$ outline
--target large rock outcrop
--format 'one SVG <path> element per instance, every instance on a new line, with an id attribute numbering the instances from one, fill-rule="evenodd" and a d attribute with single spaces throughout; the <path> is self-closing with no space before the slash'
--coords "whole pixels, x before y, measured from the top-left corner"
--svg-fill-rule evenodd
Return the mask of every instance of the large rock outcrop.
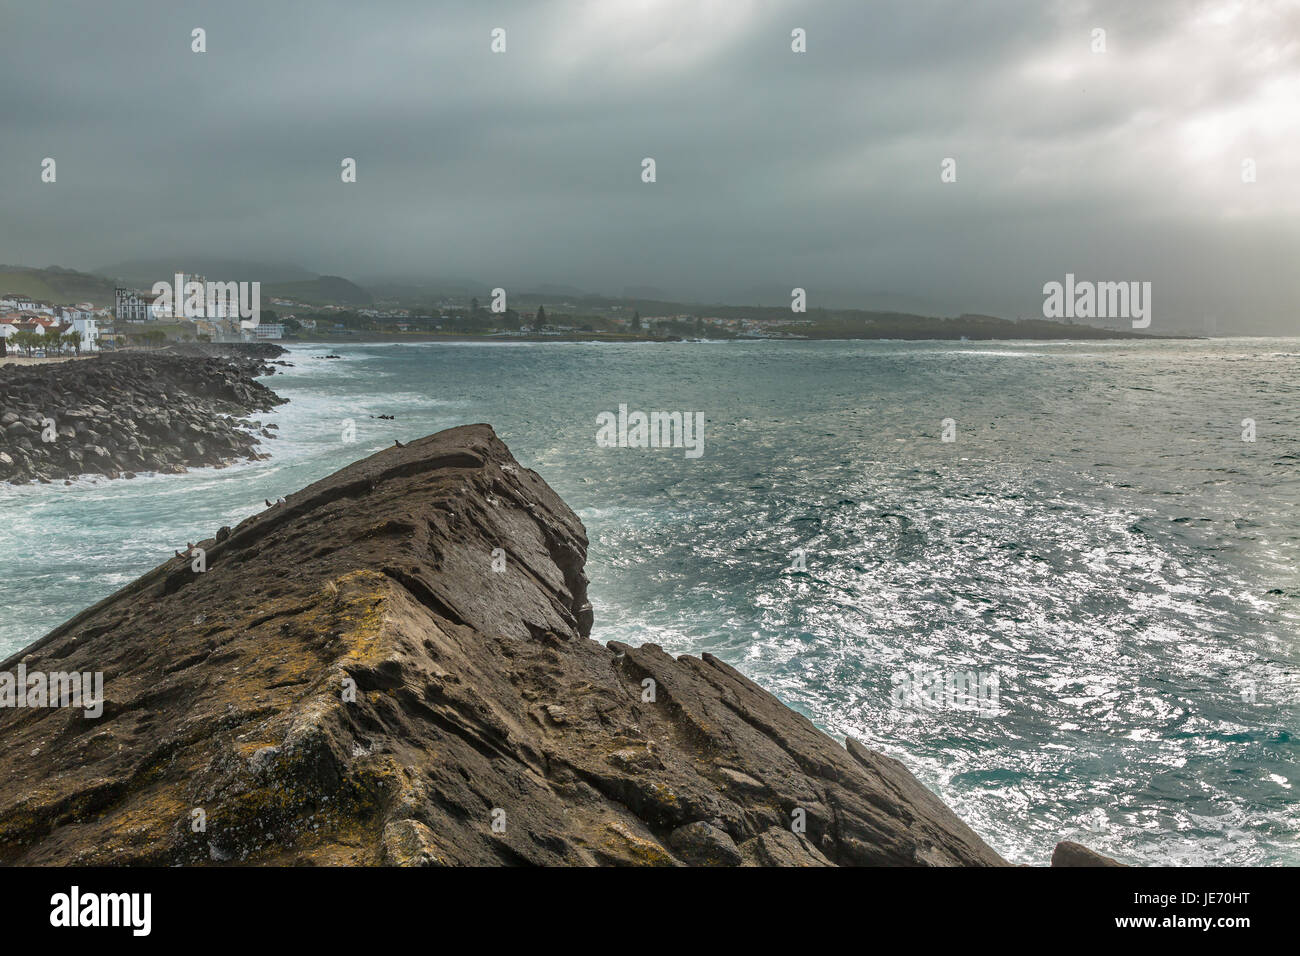
<path id="1" fill-rule="evenodd" d="M 323 864 L 528 864 L 999 865 L 1005 862 L 897 762 L 854 742 L 841 746 L 732 668 L 710 656 L 673 658 L 657 647 L 593 642 L 584 571 L 586 536 L 579 519 L 536 474 L 518 465 L 489 426 L 452 429 L 363 459 L 202 543 L 207 571 L 194 572 L 191 557 L 175 557 L 57 629 L 0 668 L 10 672 L 103 672 L 105 701 L 100 718 L 69 707 L 0 709 L 0 862 L 12 864 L 318 863 Z"/>

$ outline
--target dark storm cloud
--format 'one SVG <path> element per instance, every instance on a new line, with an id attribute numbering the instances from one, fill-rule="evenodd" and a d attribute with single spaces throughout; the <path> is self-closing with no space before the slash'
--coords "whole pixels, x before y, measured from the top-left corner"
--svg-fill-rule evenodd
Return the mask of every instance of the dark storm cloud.
<path id="1" fill-rule="evenodd" d="M 1300 200 L 1300 16 L 1295 2 L 1190 4 L 765 2 L 686 0 L 470 3 L 319 3 L 8 3 L 2 17 L 7 54 L 0 59 L 0 262 L 87 268 L 170 254 L 292 262 L 337 275 L 463 276 L 518 289 L 548 281 L 616 294 L 626 286 L 654 286 L 680 298 L 780 301 L 794 285 L 807 287 L 813 304 L 912 305 L 917 309 L 1032 315 L 1042 307 L 1042 283 L 1064 277 L 1153 280 L 1157 327 L 1198 327 L 1212 314 L 1223 329 L 1295 331 Z M 507 53 L 489 53 L 489 30 L 507 28 Z M 1259 182 L 1242 184 L 1239 164 L 1248 156 L 1258 162 Z M 342 185 L 339 162 L 356 157 L 360 181 Z M 940 184 L 939 162 L 954 156 L 959 181 Z M 43 157 L 58 160 L 58 183 L 39 182 Z M 659 182 L 640 183 L 640 160 L 655 157 Z M 790 52 L 791 28 L 807 29 L 808 53 Z M 192 28 L 206 28 L 208 53 L 190 52 Z M 1106 53 L 1090 52 L 1092 28 L 1106 29 Z"/>

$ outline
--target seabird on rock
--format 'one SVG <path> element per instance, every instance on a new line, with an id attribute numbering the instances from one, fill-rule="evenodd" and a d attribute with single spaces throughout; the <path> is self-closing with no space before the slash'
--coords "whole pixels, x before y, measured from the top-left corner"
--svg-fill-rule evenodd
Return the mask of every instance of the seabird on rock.
<path id="1" fill-rule="evenodd" d="M 400 448 L 404 448 L 405 446 L 400 441 L 395 439 L 395 447 Z"/>

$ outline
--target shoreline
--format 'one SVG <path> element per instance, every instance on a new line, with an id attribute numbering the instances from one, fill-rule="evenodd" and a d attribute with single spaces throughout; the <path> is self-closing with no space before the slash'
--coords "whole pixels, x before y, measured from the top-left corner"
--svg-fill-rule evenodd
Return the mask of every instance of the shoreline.
<path id="1" fill-rule="evenodd" d="M 78 356 L 30 357 L 11 355 L 0 358 L 0 367 L 11 366 L 17 366 L 26 367 L 59 364 L 74 361 L 90 360 L 98 357 L 101 353 L 97 352 Z"/>
<path id="2" fill-rule="evenodd" d="M 1053 337 L 972 337 L 822 336 L 740 336 L 717 338 L 654 338 L 576 333 L 564 335 L 482 335 L 426 333 L 372 333 L 361 332 L 350 334 L 296 336 L 273 341 L 282 346 L 332 346 L 352 344 L 411 344 L 444 343 L 450 344 L 561 343 L 656 344 L 660 345 L 689 344 L 723 344 L 757 342 L 801 343 L 806 342 L 877 342 L 994 343 L 1031 342 L 1040 344 L 1090 342 L 1210 341 L 1212 337 L 1192 335 L 1146 335 L 1126 333 Z"/>

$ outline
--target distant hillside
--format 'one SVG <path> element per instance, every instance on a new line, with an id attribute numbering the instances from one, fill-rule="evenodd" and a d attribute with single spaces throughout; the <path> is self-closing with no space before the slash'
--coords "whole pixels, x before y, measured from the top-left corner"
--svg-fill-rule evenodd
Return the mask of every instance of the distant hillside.
<path id="1" fill-rule="evenodd" d="M 150 288 L 155 281 L 169 281 L 176 272 L 200 275 L 210 281 L 260 281 L 263 298 L 273 296 L 291 298 L 315 305 L 330 304 L 360 306 L 372 304 L 373 298 L 367 290 L 346 279 L 336 276 L 321 276 L 294 264 L 249 262 L 241 260 L 178 256 L 125 262 L 99 270 L 102 274 L 111 276 L 128 285 Z"/>
<path id="2" fill-rule="evenodd" d="M 177 271 L 192 272 L 213 281 L 260 281 L 263 298 L 285 297 L 316 305 L 333 304 L 351 306 L 366 306 L 374 303 L 370 292 L 345 278 L 334 276 L 317 276 L 293 266 L 272 266 L 264 268 L 252 263 L 208 260 L 195 264 L 187 260 L 138 260 L 107 268 L 97 275 L 58 267 L 38 268 L 0 265 L 0 294 L 15 293 L 58 304 L 88 301 L 100 306 L 113 306 L 115 284 L 148 290 L 157 281 L 170 281 Z"/>
<path id="3" fill-rule="evenodd" d="M 461 277 L 417 277 L 409 276 L 378 275 L 359 277 L 359 282 L 378 299 L 411 303 L 426 303 L 444 298 L 463 298 L 467 300 L 470 296 L 486 297 L 490 294 L 491 284 L 479 280 Z"/>
<path id="4" fill-rule="evenodd" d="M 42 269 L 17 266 L 0 265 L 0 294 L 13 293 L 25 295 L 34 299 L 59 304 L 66 304 L 89 301 L 98 306 L 113 306 L 113 280 L 101 276 L 58 267 L 50 267 Z"/>
<path id="5" fill-rule="evenodd" d="M 125 284 L 149 289 L 157 281 L 171 281 L 175 273 L 198 274 L 212 281 L 260 281 L 263 285 L 314 280 L 318 275 L 298 265 L 205 257 L 175 256 L 133 260 L 118 263 L 95 270 L 97 274 L 119 280 Z"/>
<path id="6" fill-rule="evenodd" d="M 310 280 L 289 282 L 263 283 L 260 290 L 264 299 L 272 296 L 290 298 L 307 303 L 320 305 L 327 304 L 363 306 L 373 304 L 373 298 L 367 290 L 344 278 L 336 276 L 321 276 Z"/>

